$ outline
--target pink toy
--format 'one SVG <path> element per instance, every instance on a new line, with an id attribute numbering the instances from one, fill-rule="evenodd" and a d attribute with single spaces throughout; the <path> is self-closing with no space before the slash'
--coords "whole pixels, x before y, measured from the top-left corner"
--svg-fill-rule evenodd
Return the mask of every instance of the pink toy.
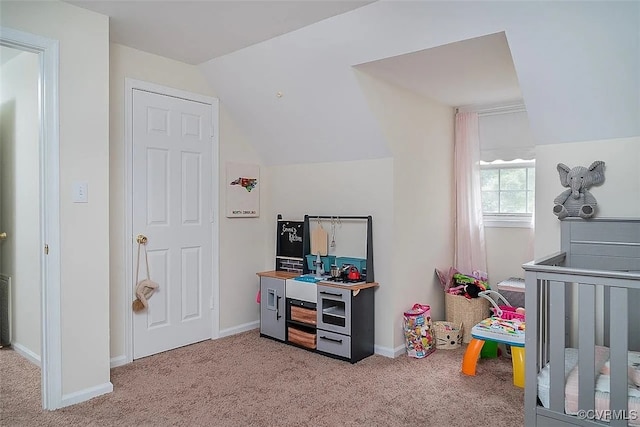
<path id="1" fill-rule="evenodd" d="M 504 296 L 495 291 L 487 290 L 479 293 L 479 296 L 489 300 L 492 305 L 492 311 L 495 316 L 507 320 L 514 320 L 525 321 L 525 312 L 524 308 L 511 306 Z M 495 300 L 491 296 L 492 293 L 497 299 L 501 300 L 506 304 L 502 305 L 498 305 Z"/>

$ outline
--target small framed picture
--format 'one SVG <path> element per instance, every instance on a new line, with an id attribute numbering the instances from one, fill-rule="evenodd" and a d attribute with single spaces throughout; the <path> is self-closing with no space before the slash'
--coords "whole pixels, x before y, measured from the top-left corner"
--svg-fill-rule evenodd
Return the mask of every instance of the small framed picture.
<path id="1" fill-rule="evenodd" d="M 260 198 L 259 197 L 260 189 L 259 166 L 254 164 L 244 164 L 228 162 L 226 165 L 226 216 L 230 218 L 241 217 L 259 217 Z"/>

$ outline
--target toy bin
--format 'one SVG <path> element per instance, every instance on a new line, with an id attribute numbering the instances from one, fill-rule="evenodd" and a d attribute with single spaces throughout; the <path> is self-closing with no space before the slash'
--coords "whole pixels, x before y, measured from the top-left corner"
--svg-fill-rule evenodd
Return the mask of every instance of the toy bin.
<path id="1" fill-rule="evenodd" d="M 468 299 L 463 296 L 445 293 L 445 306 L 446 320 L 455 324 L 462 324 L 463 338 L 463 343 L 468 343 L 472 340 L 471 329 L 473 326 L 491 315 L 489 300 L 482 298 L 474 298 Z"/>
<path id="2" fill-rule="evenodd" d="M 432 326 L 430 311 L 430 306 L 421 304 L 415 304 L 412 308 L 404 312 L 404 331 L 407 353 L 408 357 L 423 358 L 429 355 L 436 349 Z"/>
<path id="3" fill-rule="evenodd" d="M 462 323 L 456 324 L 452 322 L 441 321 L 437 321 L 433 323 L 436 340 L 436 349 L 455 349 L 461 347 L 463 336 L 462 327 Z"/>

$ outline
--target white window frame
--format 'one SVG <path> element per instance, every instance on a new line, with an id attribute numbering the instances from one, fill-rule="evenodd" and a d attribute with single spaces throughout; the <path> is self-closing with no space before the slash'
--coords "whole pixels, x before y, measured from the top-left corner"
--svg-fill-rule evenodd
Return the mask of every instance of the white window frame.
<path id="1" fill-rule="evenodd" d="M 533 213 L 510 213 L 488 214 L 483 213 L 483 223 L 485 227 L 496 227 L 505 228 L 509 227 L 522 228 L 533 228 Z M 493 169 L 526 168 L 535 167 L 535 160 L 518 160 L 505 162 L 504 161 L 486 162 L 480 161 L 480 170 Z M 535 198 L 535 188 L 534 190 L 534 200 Z"/>

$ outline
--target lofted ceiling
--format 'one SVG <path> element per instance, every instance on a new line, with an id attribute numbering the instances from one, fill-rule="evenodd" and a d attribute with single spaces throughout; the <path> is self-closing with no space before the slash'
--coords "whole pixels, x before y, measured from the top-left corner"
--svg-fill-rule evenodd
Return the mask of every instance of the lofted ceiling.
<path id="1" fill-rule="evenodd" d="M 261 0 L 164 0 L 160 1 L 94 0 L 65 0 L 71 4 L 110 16 L 110 40 L 116 43 L 190 64 L 197 65 L 332 17 L 354 10 L 376 1 L 332 0 L 293 0 L 283 1 Z M 359 65 L 360 70 L 451 106 L 501 103 L 522 98 L 504 32 L 475 39 L 414 52 Z"/>
<path id="2" fill-rule="evenodd" d="M 406 89 L 417 92 L 424 96 L 450 106 L 460 106 L 498 104 L 510 101 L 520 101 L 522 97 L 515 69 L 505 34 L 498 33 L 470 39 L 357 65 L 357 69 Z"/>
<path id="3" fill-rule="evenodd" d="M 298 163 L 387 157 L 390 151 L 358 83 L 357 70 L 420 94 L 449 107 L 520 102 L 525 103 L 536 144 L 545 144 L 640 136 L 640 3 L 623 1 L 529 2 L 473 1 L 469 2 L 380 0 L 375 2 L 361 1 L 93 1 L 85 0 L 68 2 L 110 16 L 110 37 L 113 42 L 199 66 L 224 106 L 267 164 Z"/>
<path id="4" fill-rule="evenodd" d="M 110 16 L 110 41 L 190 64 L 195 65 L 334 16 L 357 8 L 372 2 L 372 0 L 337 0 L 333 1 L 311 0 L 284 1 L 258 0 L 118 0 L 67 0 L 68 3 Z"/>

